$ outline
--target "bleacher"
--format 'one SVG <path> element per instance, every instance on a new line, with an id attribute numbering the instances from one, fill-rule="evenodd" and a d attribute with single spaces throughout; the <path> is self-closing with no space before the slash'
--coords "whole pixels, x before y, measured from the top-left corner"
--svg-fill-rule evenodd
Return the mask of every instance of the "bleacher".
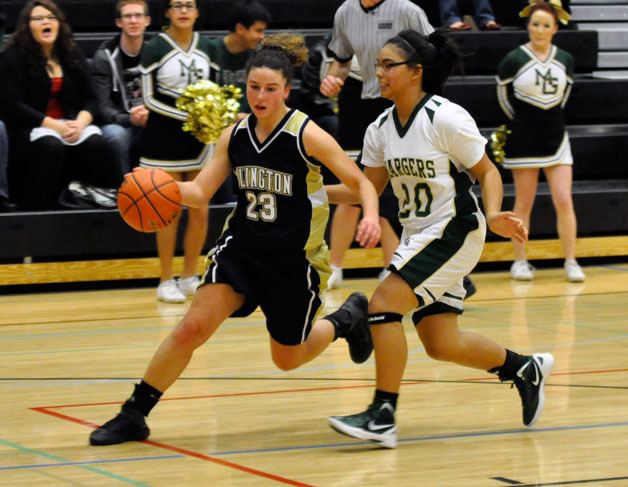
<path id="1" fill-rule="evenodd" d="M 623 29 L 615 25 L 602 33 L 594 24 L 583 22 L 579 29 L 560 30 L 555 39 L 556 44 L 574 55 L 576 62 L 576 79 L 566 114 L 574 158 L 574 202 L 578 219 L 578 257 L 624 257 L 628 252 L 628 168 L 625 158 L 628 151 L 628 84 L 621 74 L 622 66 L 608 66 L 608 58 L 600 48 L 600 39 L 606 47 L 615 45 L 608 32 L 613 29 L 623 35 Z M 158 274 L 153 236 L 136 232 L 125 225 L 115 210 L 78 210 L 74 211 L 0 213 L 0 230 L 4 243 L 0 248 L 0 285 L 33 283 L 155 278 Z M 486 137 L 505 120 L 496 100 L 494 76 L 497 65 L 506 52 L 525 41 L 527 34 L 521 28 L 510 27 L 498 32 L 465 32 L 453 34 L 465 54 L 465 74 L 451 77 L 445 96 L 462 105 L 472 114 Z M 263 0 L 273 14 L 272 31 L 289 29 L 303 33 L 308 44 L 316 42 L 330 29 L 335 11 L 343 0 Z M 77 40 L 87 56 L 91 56 L 102 41 L 115 35 L 113 8 L 116 0 L 58 0 L 75 31 Z M 556 238 L 555 217 L 547 185 L 541 182 L 533 214 L 530 259 L 557 259 L 561 254 Z M 228 9 L 229 0 L 197 0 L 201 10 L 201 29 L 206 35 L 217 36 L 225 34 L 221 13 Z M 380 266 L 381 257 L 377 252 L 353 249 L 348 257 L 348 267 L 364 268 Z M 490 237 L 482 262 L 510 261 L 510 244 Z M 212 206 L 210 213 L 210 231 L 207 248 L 214 242 L 230 209 L 226 206 Z M 10 20 L 6 30 L 11 31 L 23 1 L 0 0 L 0 8 Z M 505 209 L 513 206 L 513 190 L 509 171 L 501 171 L 505 184 Z M 414 1 L 425 8 L 432 23 L 437 23 L 436 0 Z M 584 15 L 576 9 L 583 4 L 599 5 L 602 0 L 573 0 L 574 18 Z M 628 12 L 627 2 L 606 1 Z M 159 20 L 155 15 L 152 26 L 155 30 Z M 621 16 L 620 10 L 614 9 L 612 15 Z"/>

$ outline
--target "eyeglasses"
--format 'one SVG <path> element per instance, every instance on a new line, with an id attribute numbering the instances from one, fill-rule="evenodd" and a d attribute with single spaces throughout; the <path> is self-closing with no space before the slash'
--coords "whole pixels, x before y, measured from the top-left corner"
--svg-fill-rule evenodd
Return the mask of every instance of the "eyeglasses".
<path id="1" fill-rule="evenodd" d="M 408 64 L 412 61 L 409 60 L 404 60 L 406 61 L 394 62 L 387 62 L 383 63 L 377 62 L 373 65 L 376 71 L 380 68 L 383 72 L 387 72 L 389 71 L 393 68 L 397 66 Z"/>
<path id="2" fill-rule="evenodd" d="M 184 4 L 180 3 L 174 3 L 168 7 L 178 12 L 180 12 L 184 10 L 191 11 L 196 10 L 196 5 L 192 3 L 188 3 Z"/>
<path id="3" fill-rule="evenodd" d="M 45 20 L 51 21 L 55 21 L 58 20 L 56 16 L 52 14 L 48 15 L 38 15 L 32 16 L 31 15 L 30 20 L 36 22 L 41 22 Z"/>
<path id="4" fill-rule="evenodd" d="M 148 14 L 140 13 L 132 13 L 128 14 L 124 14 L 120 15 L 120 18 L 124 20 L 133 20 L 135 19 L 140 20 L 146 17 L 147 15 Z"/>

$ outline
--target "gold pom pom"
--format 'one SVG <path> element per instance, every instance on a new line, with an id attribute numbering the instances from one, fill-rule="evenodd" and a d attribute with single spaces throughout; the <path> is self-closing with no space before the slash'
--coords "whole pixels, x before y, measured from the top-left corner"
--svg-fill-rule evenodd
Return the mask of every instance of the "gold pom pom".
<path id="1" fill-rule="evenodd" d="M 200 141 L 206 144 L 215 142 L 219 137 L 223 129 L 235 122 L 240 108 L 240 100 L 242 96 L 241 89 L 232 85 L 221 86 L 209 80 L 200 80 L 186 88 L 176 102 L 177 109 L 188 112 L 188 117 L 183 126 L 183 130 L 191 132 Z"/>
<path id="2" fill-rule="evenodd" d="M 495 131 L 491 133 L 491 147 L 493 155 L 494 161 L 498 163 L 504 163 L 505 153 L 504 148 L 508 135 L 512 132 L 505 124 L 498 127 Z"/>

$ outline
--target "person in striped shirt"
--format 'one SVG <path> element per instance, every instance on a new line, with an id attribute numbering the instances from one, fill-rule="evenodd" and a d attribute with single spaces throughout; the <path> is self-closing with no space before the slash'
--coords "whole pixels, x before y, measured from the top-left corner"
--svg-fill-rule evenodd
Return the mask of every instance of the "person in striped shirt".
<path id="1" fill-rule="evenodd" d="M 409 0 L 346 0 L 335 13 L 332 37 L 329 48 L 334 60 L 327 74 L 320 84 L 320 92 L 329 98 L 338 96 L 350 75 L 354 58 L 360 66 L 362 85 L 360 100 L 350 104 L 359 115 L 339 111 L 339 142 L 344 149 L 359 149 L 367 126 L 391 103 L 381 97 L 375 71 L 373 67 L 379 50 L 388 38 L 404 29 L 412 29 L 425 34 L 430 34 L 433 30 L 424 11 Z M 338 287 L 342 282 L 342 261 L 345 253 L 351 243 L 359 215 L 359 207 L 342 204 L 336 206 L 330 232 L 332 273 L 329 283 L 330 288 Z M 398 209 L 389 186 L 380 199 L 380 210 L 382 230 L 381 244 L 384 255 L 384 264 L 387 265 L 399 241 L 395 229 L 399 228 L 396 214 Z M 387 274 L 385 270 L 380 275 L 381 279 Z"/>

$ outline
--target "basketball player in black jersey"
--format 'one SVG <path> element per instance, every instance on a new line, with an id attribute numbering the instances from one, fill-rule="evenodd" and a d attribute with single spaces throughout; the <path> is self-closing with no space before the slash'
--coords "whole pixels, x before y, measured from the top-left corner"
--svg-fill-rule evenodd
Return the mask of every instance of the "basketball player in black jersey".
<path id="1" fill-rule="evenodd" d="M 356 240 L 365 247 L 373 247 L 379 241 L 378 197 L 373 186 L 332 138 L 300 112 L 286 107 L 297 51 L 287 50 L 276 39 L 267 38 L 268 45 L 255 53 L 247 67 L 247 97 L 252 114 L 224 131 L 218 141 L 213 158 L 193 181 L 179 183 L 184 205 L 195 207 L 205 205 L 230 172 L 234 173 L 238 185 L 237 204 L 222 235 L 209 256 L 209 265 L 188 312 L 156 351 L 141 381 L 118 415 L 92 433 L 89 440 L 92 445 L 107 445 L 148 438 L 149 432 L 145 418 L 164 393 L 184 371 L 195 349 L 204 344 L 229 316 L 248 316 L 259 305 L 265 316 L 273 362 L 282 370 L 294 369 L 318 356 L 331 342 L 340 337 L 347 339 L 352 360 L 357 363 L 365 362 L 372 351 L 372 341 L 367 322 L 367 298 L 361 293 L 353 293 L 338 310 L 321 319 L 315 319 L 322 306 L 320 295 L 325 288 L 330 269 L 323 237 L 329 210 L 320 170 L 323 163 L 360 197 L 364 216 L 359 225 Z"/>

